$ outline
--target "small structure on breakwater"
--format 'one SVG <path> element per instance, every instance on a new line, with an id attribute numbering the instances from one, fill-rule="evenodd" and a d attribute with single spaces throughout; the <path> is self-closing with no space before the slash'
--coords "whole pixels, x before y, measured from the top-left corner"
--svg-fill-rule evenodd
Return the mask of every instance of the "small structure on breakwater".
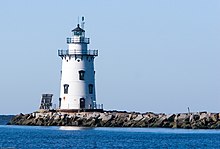
<path id="1" fill-rule="evenodd" d="M 42 110 L 50 110 L 52 106 L 52 98 L 53 94 L 42 94 L 41 102 L 40 107 L 39 109 Z"/>

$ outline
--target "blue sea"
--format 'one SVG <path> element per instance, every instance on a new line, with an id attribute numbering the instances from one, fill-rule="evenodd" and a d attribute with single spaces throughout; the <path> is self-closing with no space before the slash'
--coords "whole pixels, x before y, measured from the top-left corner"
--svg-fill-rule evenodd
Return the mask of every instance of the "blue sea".
<path id="1" fill-rule="evenodd" d="M 68 127 L 59 127 L 31 126 L 14 126 L 0 125 L 0 149 L 62 149 L 66 148 L 70 149 L 73 148 L 87 149 L 85 148 L 94 149 L 120 149 L 124 148 L 128 149 L 132 148 L 136 149 L 159 148 L 165 148 L 169 149 L 184 148 L 194 149 L 203 148 L 220 148 L 220 130 L 196 130 L 174 129 L 143 128 L 90 128 Z"/>

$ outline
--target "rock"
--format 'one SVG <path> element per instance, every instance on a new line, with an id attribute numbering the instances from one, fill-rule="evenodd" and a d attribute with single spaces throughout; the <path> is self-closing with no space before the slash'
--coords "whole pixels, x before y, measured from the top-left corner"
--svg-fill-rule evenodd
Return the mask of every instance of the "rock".
<path id="1" fill-rule="evenodd" d="M 42 118 L 38 118 L 36 124 L 36 125 L 41 126 L 43 126 L 43 119 Z"/>
<path id="2" fill-rule="evenodd" d="M 127 118 L 121 117 L 122 118 L 117 118 L 115 122 L 115 127 L 122 127 L 123 126 L 126 121 L 127 123 Z"/>
<path id="3" fill-rule="evenodd" d="M 133 123 L 132 121 L 126 121 L 128 122 L 124 122 L 122 127 L 131 127 Z"/>
<path id="4" fill-rule="evenodd" d="M 60 115 L 55 115 L 54 118 L 54 120 L 60 120 Z"/>
<path id="5" fill-rule="evenodd" d="M 100 115 L 100 113 L 99 113 L 93 112 L 95 113 L 89 113 L 87 116 L 87 118 L 98 118 Z M 82 114 L 81 117 L 83 117 Z"/>
<path id="6" fill-rule="evenodd" d="M 29 115 L 27 118 L 27 120 L 29 120 L 35 117 L 32 116 L 34 115 Z"/>
<path id="7" fill-rule="evenodd" d="M 166 116 L 167 121 L 172 122 L 174 122 L 174 120 L 176 116 L 175 114 L 171 114 Z"/>
<path id="8" fill-rule="evenodd" d="M 100 115 L 98 119 L 101 119 L 102 121 L 106 121 L 106 122 L 112 119 L 114 117 L 110 114 L 108 114 L 100 113 Z"/>
<path id="9" fill-rule="evenodd" d="M 216 113 L 210 113 L 210 117 L 213 122 L 217 122 L 219 117 L 217 116 L 220 116 Z"/>
<path id="10" fill-rule="evenodd" d="M 205 127 L 199 122 L 195 122 L 191 124 L 192 129 L 205 129 L 207 127 Z"/>
<path id="11" fill-rule="evenodd" d="M 139 121 L 143 119 L 143 118 L 142 114 L 138 114 L 140 115 L 136 115 L 138 116 L 134 118 L 134 121 Z"/>
<path id="12" fill-rule="evenodd" d="M 208 115 L 207 113 L 200 113 L 200 117 L 199 120 L 206 118 L 206 119 L 210 117 Z"/>
<path id="13" fill-rule="evenodd" d="M 152 117 L 148 119 L 145 119 L 145 124 L 149 127 L 153 127 L 153 126 L 157 119 L 156 117 Z"/>
<path id="14" fill-rule="evenodd" d="M 177 114 L 174 120 L 175 121 L 189 121 L 190 117 L 189 115 L 185 113 L 180 113 L 182 114 Z"/>
<path id="15" fill-rule="evenodd" d="M 174 124 L 173 122 L 172 128 L 183 128 L 187 125 L 191 123 L 189 123 L 190 115 L 187 113 L 179 113 L 181 114 L 177 114 L 174 119 Z"/>
<path id="16" fill-rule="evenodd" d="M 191 129 L 192 128 L 191 125 L 192 124 L 186 123 L 182 123 L 184 124 L 180 127 L 178 128 Z"/>
<path id="17" fill-rule="evenodd" d="M 91 119 L 93 120 L 86 121 L 82 121 L 82 125 L 86 127 L 92 127 L 93 125 L 93 127 L 97 124 L 95 119 Z"/>
<path id="18" fill-rule="evenodd" d="M 158 116 L 158 118 L 160 118 L 166 116 L 166 114 L 162 113 L 161 112 Z"/>
<path id="19" fill-rule="evenodd" d="M 28 119 L 24 121 L 23 120 L 23 125 L 34 125 L 34 119 Z"/>
<path id="20" fill-rule="evenodd" d="M 219 121 L 210 127 L 213 129 L 220 129 L 220 121 Z"/>
<path id="21" fill-rule="evenodd" d="M 164 121 L 162 125 L 163 128 L 172 128 L 173 126 L 170 122 L 166 121 Z"/>
<path id="22" fill-rule="evenodd" d="M 199 114 L 192 114 L 190 117 L 189 121 L 192 122 L 199 120 L 200 116 Z"/>
<path id="23" fill-rule="evenodd" d="M 136 126 L 139 127 L 148 127 L 148 126 L 145 122 L 145 118 L 142 119 L 136 123 Z"/>
<path id="24" fill-rule="evenodd" d="M 163 126 L 164 121 L 168 120 L 166 118 L 166 116 L 161 116 L 160 118 L 156 119 L 156 122 L 151 126 L 154 127 L 159 127 Z"/>

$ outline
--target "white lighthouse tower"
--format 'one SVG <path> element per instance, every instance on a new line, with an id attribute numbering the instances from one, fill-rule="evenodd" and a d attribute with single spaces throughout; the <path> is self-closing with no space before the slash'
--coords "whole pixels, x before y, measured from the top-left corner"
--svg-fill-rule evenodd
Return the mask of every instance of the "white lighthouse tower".
<path id="1" fill-rule="evenodd" d="M 83 21 L 81 28 L 79 23 L 76 28 L 72 30 L 72 36 L 69 38 L 67 38 L 68 50 L 58 50 L 58 55 L 62 58 L 62 62 L 61 81 L 60 89 L 59 108 L 62 109 L 77 109 L 75 110 L 84 109 L 97 109 L 96 105 L 95 82 L 94 59 L 98 54 L 98 50 L 88 50 L 87 47 L 89 43 L 89 38 L 85 38 L 85 30 L 83 29 L 84 23 Z"/>

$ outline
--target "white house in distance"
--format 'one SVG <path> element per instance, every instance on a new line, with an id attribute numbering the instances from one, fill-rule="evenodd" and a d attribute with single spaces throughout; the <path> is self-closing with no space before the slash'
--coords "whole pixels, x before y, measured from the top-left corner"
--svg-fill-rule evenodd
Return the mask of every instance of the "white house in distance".
<path id="1" fill-rule="evenodd" d="M 102 106 L 97 106 L 96 101 L 95 85 L 95 81 L 94 60 L 97 55 L 98 57 L 98 50 L 88 50 L 89 38 L 86 38 L 85 34 L 84 25 L 84 18 L 82 18 L 81 28 L 79 23 L 76 28 L 72 30 L 72 36 L 69 38 L 67 38 L 68 50 L 58 50 L 58 55 L 62 58 L 62 62 L 61 81 L 60 88 L 59 109 L 62 110 L 70 110 L 70 109 L 74 110 L 87 109 L 102 109 Z"/>

